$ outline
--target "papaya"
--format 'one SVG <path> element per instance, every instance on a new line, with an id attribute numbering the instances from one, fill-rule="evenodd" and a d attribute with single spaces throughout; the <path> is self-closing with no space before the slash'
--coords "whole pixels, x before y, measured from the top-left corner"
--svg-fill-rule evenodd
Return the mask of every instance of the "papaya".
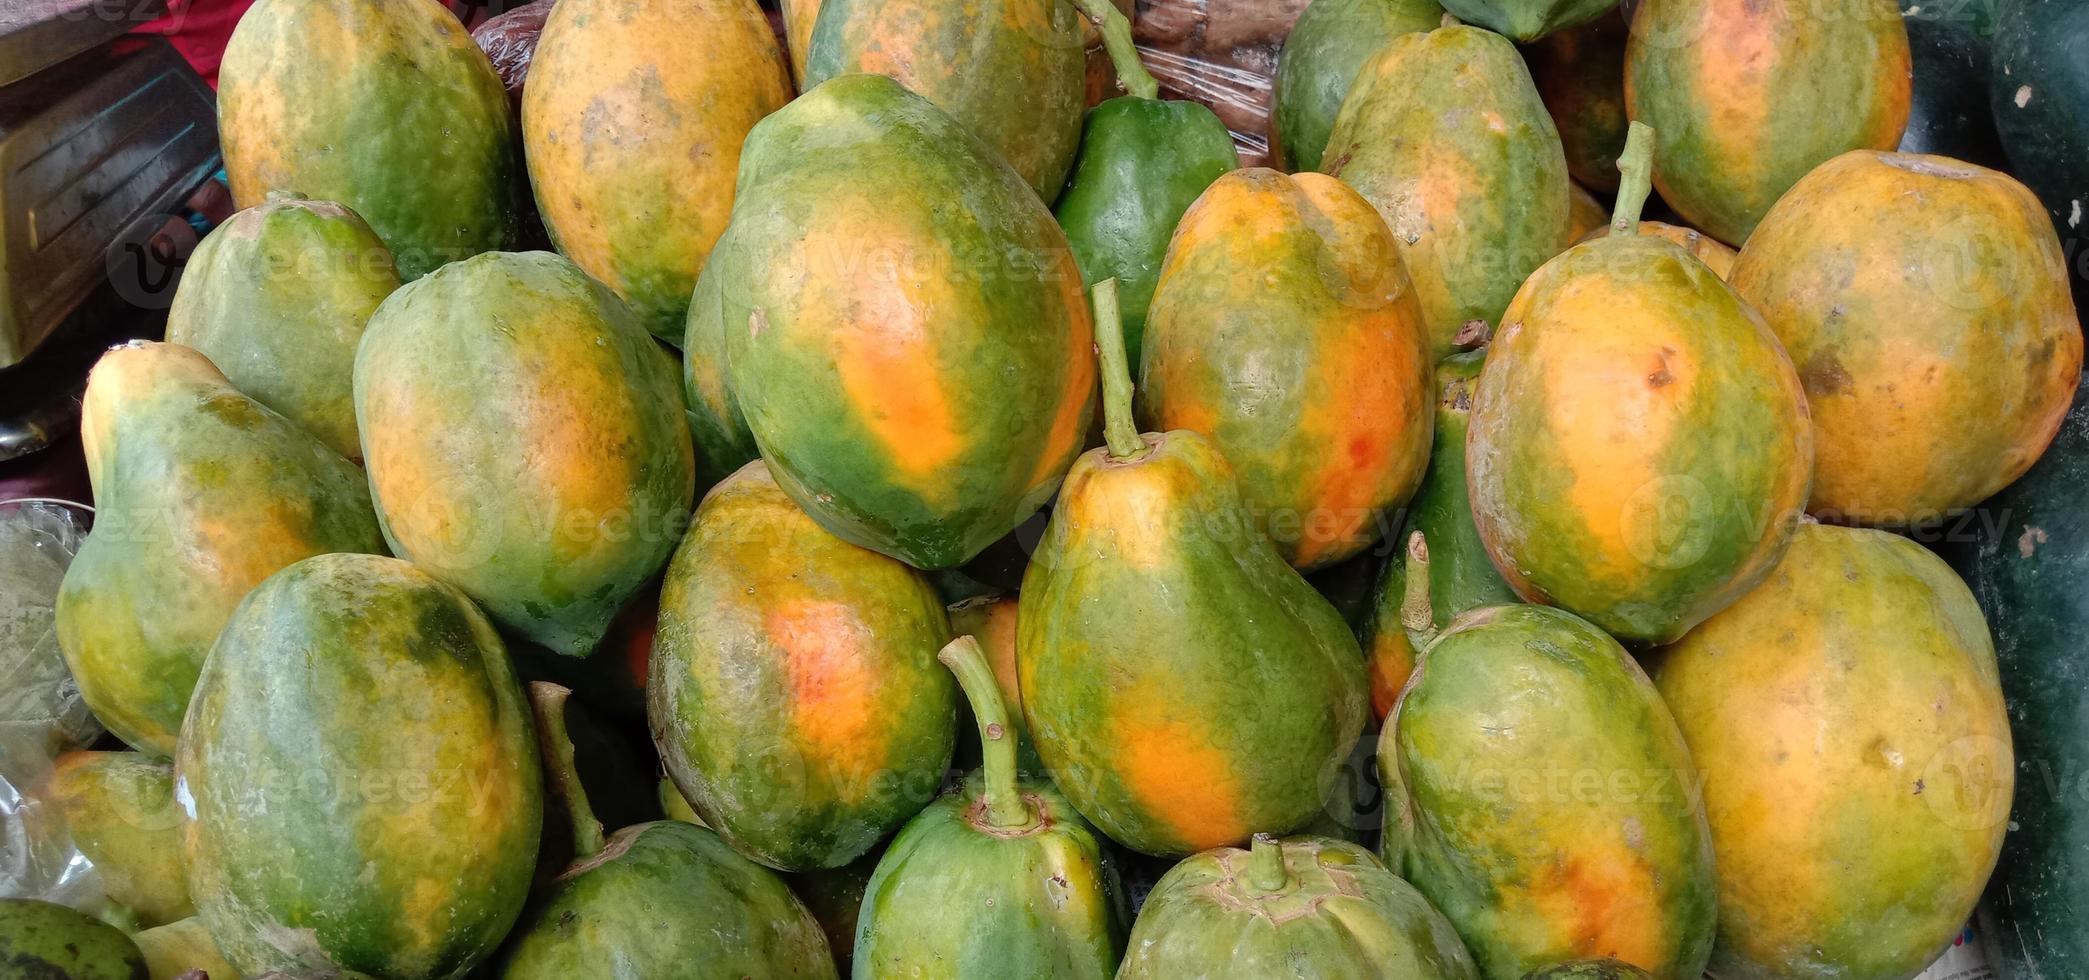
<path id="1" fill-rule="evenodd" d="M 866 888 L 854 946 L 856 977 L 972 978 L 980 976 L 1106 980 L 1116 974 L 1130 915 L 1101 837 L 1050 783 L 1019 778 L 1017 739 L 996 676 L 974 638 L 960 635 L 941 651 L 938 659 L 956 675 L 976 717 L 984 762 L 982 768 L 910 820 L 887 848 Z"/>
<path id="2" fill-rule="evenodd" d="M 823 0 L 812 34 L 803 83 L 808 92 L 841 75 L 864 72 L 886 75 L 937 107 L 1009 165 L 1046 204 L 1058 198 L 1078 149 L 1085 100 L 1087 64 L 1080 9 L 1103 0 L 1000 0 L 955 5 L 944 0 Z M 947 135 L 932 138 L 939 143 L 958 142 Z"/>
<path id="3" fill-rule="evenodd" d="M 1051 496 L 1088 432 L 1094 393 L 1092 327 L 1074 257 L 1051 213 L 1000 160 L 935 105 L 880 75 L 853 75 L 824 83 L 757 125 L 745 148 L 733 219 L 697 285 L 698 296 L 716 288 L 716 329 L 723 337 L 725 378 L 755 441 L 784 491 L 833 534 L 927 570 L 960 565 L 1015 528 Z M 820 24 L 843 24 L 848 8 L 829 4 Z"/>
<path id="4" fill-rule="evenodd" d="M 612 978 L 672 976 L 695 970 L 709 976 L 834 979 L 834 963 L 817 922 L 775 873 L 739 855 L 713 831 L 681 821 L 648 822 L 625 827 L 605 840 L 578 772 L 565 721 L 567 689 L 540 681 L 529 688 L 545 769 L 568 812 L 567 823 L 573 829 L 575 862 L 534 905 L 508 944 L 499 975 L 506 980 Z"/>
<path id="5" fill-rule="evenodd" d="M 1612 9 L 1582 25 L 1551 33 L 1524 49 L 1533 79 L 1559 134 L 1568 171 L 1575 183 L 1606 192 L 1616 192 L 1620 183 L 1615 161 L 1624 146 L 1628 123 L 1623 90 L 1625 48 L 1629 32 L 1625 19 Z"/>
<path id="6" fill-rule="evenodd" d="M 200 918 L 190 917 L 139 932 L 132 936 L 146 963 L 149 980 L 193 980 L 192 971 L 201 971 L 204 980 L 240 980 L 241 974 L 226 962 Z"/>
<path id="7" fill-rule="evenodd" d="M 1225 847 L 1198 854 L 1173 867 L 1155 887 L 1134 927 L 1120 980 L 1171 980 L 1187 976 L 1216 980 L 1255 980 L 1278 976 L 1399 980 L 1479 980 L 1481 974 L 1451 925 L 1413 887 L 1386 869 L 1369 851 L 1347 842 L 1309 835 L 1283 840 L 1257 833 L 1248 849 Z"/>
<path id="8" fill-rule="evenodd" d="M 1601 202 L 1579 184 L 1570 183 L 1569 217 L 1565 247 L 1578 243 L 1589 234 L 1608 225 L 1610 217 Z"/>
<path id="9" fill-rule="evenodd" d="M 504 626 L 558 653 L 586 657 L 601 641 L 618 609 L 665 564 L 685 523 L 694 490 L 693 451 L 670 356 L 658 347 L 622 300 L 563 257 L 540 253 L 491 253 L 458 263 L 394 293 L 371 319 L 355 363 L 355 399 L 372 494 L 391 550 L 468 593 Z"/>
<path id="10" fill-rule="evenodd" d="M 64 816 L 73 844 L 96 869 L 106 896 L 133 912 L 142 926 L 158 926 L 194 915 L 185 871 L 180 861 L 178 816 L 175 809 L 173 768 L 169 763 L 132 752 L 71 752 L 58 758 L 53 765 L 48 795 Z"/>
<path id="11" fill-rule="evenodd" d="M 1723 280 L 1730 280 L 1733 267 L 1738 257 L 1737 250 L 1693 228 L 1658 221 L 1642 220 L 1637 225 L 1637 233 L 1664 239 L 1673 243 L 1704 264 Z M 1589 230 L 1580 241 L 1592 241 L 1611 233 L 1607 221 Z"/>
<path id="12" fill-rule="evenodd" d="M 1995 169 L 2007 167 L 1990 106 L 1991 47 L 1987 39 L 1961 24 L 1941 18 L 1945 10 L 1936 10 L 1939 19 L 1932 19 L 1919 5 L 1902 13 L 1911 51 L 1911 97 L 1909 117 L 1897 151 L 1944 156 Z"/>
<path id="13" fill-rule="evenodd" d="M 1973 595 L 1941 559 L 1910 540 L 1881 531 L 1808 524 L 1764 583 L 1663 652 L 1654 675 L 1704 775 L 1704 801 L 1719 864 L 1719 938 L 1710 970 L 1720 977 L 1834 976 L 1860 980 L 1902 980 L 1921 972 L 1957 939 L 1995 865 L 2008 819 L 2014 765 L 2009 724 L 1989 633 Z"/>
<path id="14" fill-rule="evenodd" d="M 759 456 L 759 450 L 728 379 L 725 366 L 725 275 L 699 275 L 683 333 L 683 384 L 686 418 L 692 437 L 698 488 L 708 489 Z"/>
<path id="15" fill-rule="evenodd" d="M 1566 959 L 1613 958 L 1637 966 L 1659 980 L 1698 980 L 1712 951 L 1718 897 L 1712 843 L 1696 791 L 1698 774 L 1677 723 L 1636 661 L 1598 627 L 1563 610 L 1531 605 L 1487 606 L 1461 615 L 1428 644 L 1379 745 L 1379 771 L 1388 793 L 1383 848 L 1387 860 L 1451 920 L 1487 977 L 1511 978 Z"/>
<path id="16" fill-rule="evenodd" d="M 201 351 L 241 392 L 290 419 L 337 453 L 354 461 L 362 458 L 351 391 L 354 355 L 369 316 L 401 284 L 390 254 L 374 231 L 353 211 L 332 202 L 279 199 L 237 213 L 206 237 L 188 261 L 168 313 L 166 340 Z"/>
<path id="17" fill-rule="evenodd" d="M 523 106 L 522 134 L 537 207 L 559 252 L 625 299 L 646 329 L 672 344 L 681 342 L 695 278 L 730 216 L 740 151 L 749 129 L 791 99 L 790 81 L 774 36 L 755 0 L 562 0 L 548 18 L 533 61 Z"/>
<path id="18" fill-rule="evenodd" d="M 1026 776 L 1046 776 L 1046 771 L 1022 719 L 1017 656 L 1019 601 L 1014 595 L 985 595 L 961 601 L 946 607 L 953 636 L 972 636 L 980 646 L 998 684 L 1003 704 L 1018 706 L 1003 722 L 1011 733 L 1017 747 L 1019 772 Z"/>
<path id="19" fill-rule="evenodd" d="M 837 867 L 858 858 L 933 798 L 952 757 L 956 714 L 955 684 L 933 659 L 949 633 L 943 605 L 923 575 L 897 561 L 837 539 L 797 508 L 760 461 L 750 464 L 708 493 L 667 571 L 648 683 L 649 716 L 666 770 L 704 822 L 742 853 L 773 868 L 790 871 Z"/>
<path id="20" fill-rule="evenodd" d="M 1634 966 L 1613 959 L 1573 961 L 1535 970 L 1525 974 L 1522 980 L 1651 980 L 1650 974 Z"/>
<path id="21" fill-rule="evenodd" d="M 504 86 L 485 55 L 451 11 L 433 0 L 259 0 L 243 15 L 226 45 L 219 77 L 219 134 L 234 200 L 241 209 L 261 205 L 275 192 L 340 203 L 364 218 L 390 249 L 401 277 L 410 282 L 449 262 L 510 246 L 517 234 L 523 168 Z"/>
<path id="22" fill-rule="evenodd" d="M 1620 167 L 1624 182 L 1610 234 L 1573 247 L 1545 264 L 1520 289 L 1493 341 L 1472 402 L 1466 464 L 1474 521 L 1498 570 L 1525 600 L 1566 607 L 1627 642 L 1667 643 L 1731 602 L 1762 578 L 1784 550 L 1808 496 L 1813 460 L 1812 432 L 1798 374 L 1762 318 L 1706 265 L 1663 238 L 1637 233 L 1654 135 L 1636 122 Z"/>
<path id="23" fill-rule="evenodd" d="M 1139 375 L 1139 418 L 1155 430 L 1191 429 L 1210 438 L 1233 466 L 1243 502 L 1284 559 L 1303 570 L 1321 567 L 1355 555 L 1382 537 L 1387 515 L 1411 497 L 1426 466 L 1431 435 L 1429 335 L 1397 245 L 1379 214 L 1356 191 L 1320 173 L 1291 176 L 1259 168 L 1230 173 L 1209 188 L 1184 217 L 1169 251 L 1154 298 Z"/>
<path id="24" fill-rule="evenodd" d="M 1617 0 L 1451 0 L 1444 5 L 1448 11 L 1463 22 L 1478 25 L 1520 42 L 1532 42 L 1597 20 L 1616 8 Z"/>
<path id="25" fill-rule="evenodd" d="M 1245 839 L 1260 828 L 1297 829 L 1325 811 L 1325 796 L 1369 713 L 1362 655 L 1344 620 L 1254 529 L 1231 468 L 1213 440 L 1192 430 L 1140 434 L 1132 420 L 1129 370 L 1116 321 L 1114 282 L 1095 288 L 1106 409 L 1105 445 L 1077 459 L 1023 581 L 1019 602 L 1017 661 L 1025 720 L 1052 778 L 1079 812 L 1120 845 L 1153 855 L 1181 855 Z"/>
<path id="26" fill-rule="evenodd" d="M 81 442 L 99 511 L 96 525 L 67 570 L 55 604 L 55 628 L 67 664 L 86 702 L 107 729 L 143 753 L 169 757 L 205 655 L 242 597 L 265 577 L 305 557 L 336 551 L 382 552 L 383 546 L 361 471 L 290 421 L 236 391 L 203 354 L 179 345 L 132 342 L 104 353 L 90 375 L 81 410 Z"/>
<path id="27" fill-rule="evenodd" d="M 838 972 L 842 976 L 852 975 L 854 940 L 869 879 L 882 855 L 880 851 L 874 849 L 852 863 L 836 868 L 784 874 L 786 882 L 811 913 L 824 933 Z"/>
<path id="28" fill-rule="evenodd" d="M 1853 149 L 1891 150 L 1901 141 L 1911 102 L 1911 58 L 1906 31 L 1894 0 L 1855 0 L 1830 12 L 1800 0 L 1642 0 L 1626 49 L 1625 98 L 1629 117 L 1656 130 L 1654 182 L 1663 200 L 1690 224 L 1727 243 L 1739 246 L 1783 193 L 1816 166 Z"/>
<path id="29" fill-rule="evenodd" d="M 1338 111 L 1364 63 L 1388 40 L 1404 34 L 1430 31 L 1442 25 L 1444 11 L 1438 0 L 1314 0 L 1304 8 L 1283 41 L 1272 86 L 1272 103 L 1268 138 L 1272 161 L 1277 168 L 1293 172 L 1318 171 Z"/>
<path id="30" fill-rule="evenodd" d="M 290 566 L 256 587 L 225 627 L 200 678 L 175 765 L 191 897 L 226 959 L 248 976 L 270 970 L 347 970 L 393 978 L 461 978 L 492 953 L 522 911 L 537 851 L 543 803 L 531 719 L 499 633 L 464 593 L 397 558 L 325 554 Z"/>
<path id="31" fill-rule="evenodd" d="M 1834 521 L 1898 526 L 1928 521 L 1976 504 L 2021 476 L 2047 447 L 2065 416 L 2082 364 L 2084 340 L 2066 280 L 2066 257 L 2035 196 L 2004 173 L 1940 157 L 1853 150 L 1822 165 L 1792 188 L 1752 235 L 1732 270 L 1732 286 L 1766 319 L 1799 369 L 1816 432 L 1815 482 L 1808 510 Z M 1863 213 L 1862 222 L 1823 222 L 1821 214 Z"/>
<path id="32" fill-rule="evenodd" d="M 21 980 L 148 980 L 147 965 L 136 944 L 120 930 L 85 914 L 57 904 L 25 898 L 0 898 L 0 975 Z"/>
<path id="33" fill-rule="evenodd" d="M 1437 359 L 1455 351 L 1454 338 L 1475 319 L 1488 331 L 1495 327 L 1518 285 L 1568 239 L 1569 182 L 1560 137 L 1519 52 L 1499 34 L 1460 25 L 1393 38 L 1360 71 L 1336 118 L 1321 169 L 1355 188 L 1381 212 L 1397 240 L 1420 302 Z"/>
<path id="34" fill-rule="evenodd" d="M 2043 202 L 2057 230 L 2070 244 L 2072 282 L 2078 304 L 2089 305 L 2089 198 L 2089 60 L 2081 55 L 2089 46 L 2089 9 L 2072 0 L 1999 0 L 1995 4 L 1989 96 L 1996 129 L 2012 170 Z"/>
<path id="35" fill-rule="evenodd" d="M 785 30 L 787 53 L 792 71 L 792 81 L 799 91 L 806 89 L 805 74 L 815 25 L 823 0 L 781 0 L 778 8 Z"/>

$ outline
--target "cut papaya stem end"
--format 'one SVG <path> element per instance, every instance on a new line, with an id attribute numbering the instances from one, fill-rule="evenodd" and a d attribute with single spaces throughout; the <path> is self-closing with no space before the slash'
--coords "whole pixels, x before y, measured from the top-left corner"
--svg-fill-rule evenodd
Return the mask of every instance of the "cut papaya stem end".
<path id="1" fill-rule="evenodd" d="M 1251 886 L 1264 893 L 1274 893 L 1288 890 L 1292 883 L 1291 876 L 1285 863 L 1282 845 L 1275 836 L 1265 833 L 1257 833 L 1252 837 L 1246 878 Z"/>
<path id="2" fill-rule="evenodd" d="M 544 682 L 532 682 L 529 687 L 529 695 L 535 717 L 540 754 L 545 772 L 552 789 L 565 805 L 571 826 L 576 862 L 598 855 L 605 847 L 603 827 L 595 816 L 579 778 L 566 719 L 565 706 L 571 692 L 566 687 Z"/>
<path id="3" fill-rule="evenodd" d="M 1145 68 L 1138 55 L 1130 21 L 1110 0 L 1074 0 L 1076 6 L 1099 30 L 1120 83 L 1129 95 L 1150 100 L 1158 98 L 1158 83 Z"/>
<path id="4" fill-rule="evenodd" d="M 938 660 L 953 672 L 974 712 L 982 744 L 984 799 L 988 824 L 998 828 L 1020 828 L 1034 823 L 1036 818 L 1021 796 L 1017 770 L 1017 740 L 996 679 L 975 638 L 965 635 L 954 638 L 938 653 Z"/>
<path id="5" fill-rule="evenodd" d="M 1133 419 L 1131 405 L 1133 389 L 1120 316 L 1116 280 L 1112 278 L 1096 283 L 1091 292 L 1103 396 L 1104 432 L 1109 458 L 1124 462 L 1143 456 L 1149 451 Z"/>
<path id="6" fill-rule="evenodd" d="M 1408 636 L 1410 644 L 1417 653 L 1427 646 L 1438 635 L 1438 628 L 1434 620 L 1429 567 L 1429 552 L 1424 534 L 1418 530 L 1410 534 L 1404 553 L 1405 590 L 1400 611 L 1402 626 Z"/>
<path id="7" fill-rule="evenodd" d="M 1609 233 L 1614 236 L 1636 235 L 1641 214 L 1652 189 L 1653 154 L 1656 131 L 1644 123 L 1634 121 L 1629 124 L 1626 145 L 1617 162 L 1621 180 Z"/>

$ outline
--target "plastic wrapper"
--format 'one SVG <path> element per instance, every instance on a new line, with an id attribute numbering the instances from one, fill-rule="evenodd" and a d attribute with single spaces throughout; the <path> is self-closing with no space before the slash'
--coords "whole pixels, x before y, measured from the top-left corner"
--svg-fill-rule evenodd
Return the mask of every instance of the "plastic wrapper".
<path id="1" fill-rule="evenodd" d="M 473 39 L 487 55 L 506 89 L 512 107 L 519 116 L 523 87 L 543 27 L 552 5 L 552 0 L 537 0 L 489 19 L 472 32 Z"/>
<path id="2" fill-rule="evenodd" d="M 1269 132 L 1274 77 L 1283 42 L 1309 0 L 1138 0 L 1134 32 L 1142 60 L 1161 85 L 1163 97 L 1189 99 L 1209 106 L 1233 133 L 1243 166 L 1269 166 Z"/>

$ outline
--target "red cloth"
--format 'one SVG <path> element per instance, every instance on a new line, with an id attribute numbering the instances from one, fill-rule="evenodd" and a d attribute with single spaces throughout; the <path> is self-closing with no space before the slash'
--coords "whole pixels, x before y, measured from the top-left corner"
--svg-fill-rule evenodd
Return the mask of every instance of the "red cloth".
<path id="1" fill-rule="evenodd" d="M 255 0 L 170 0 L 168 14 L 134 29 L 133 34 L 163 34 L 211 87 L 216 90 L 218 71 L 228 42 L 237 23 Z"/>

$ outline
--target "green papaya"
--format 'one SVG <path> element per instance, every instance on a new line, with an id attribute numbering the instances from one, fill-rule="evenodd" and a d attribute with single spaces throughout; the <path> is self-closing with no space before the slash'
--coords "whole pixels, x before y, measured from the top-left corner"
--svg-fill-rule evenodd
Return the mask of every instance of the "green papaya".
<path id="1" fill-rule="evenodd" d="M 120 930 L 78 911 L 48 902 L 17 898 L 0 898 L 0 976 L 13 980 L 149 980 L 148 967 L 136 944 Z"/>
<path id="2" fill-rule="evenodd" d="M 835 538 L 796 507 L 759 460 L 710 491 L 667 571 L 648 685 L 651 725 L 666 769 L 703 821 L 744 854 L 770 867 L 794 871 L 841 866 L 861 856 L 934 797 L 953 754 L 956 686 L 933 658 L 949 634 L 943 604 L 922 574 L 895 560 Z"/>
<path id="3" fill-rule="evenodd" d="M 400 283 L 391 255 L 374 231 L 354 211 L 330 201 L 273 200 L 233 215 L 199 244 L 185 267 L 168 316 L 166 340 L 200 350 L 242 392 L 293 421 L 345 458 L 360 460 L 362 452 L 355 422 L 351 385 L 355 351 L 370 315 Z"/>
<path id="4" fill-rule="evenodd" d="M 1272 85 L 1269 143 L 1275 167 L 1296 172 L 1319 170 L 1335 119 L 1361 67 L 1385 42 L 1403 34 L 1431 31 L 1442 25 L 1444 10 L 1437 0 L 1311 0 L 1284 39 Z M 1137 345 L 1128 345 L 1136 359 Z"/>
<path id="5" fill-rule="evenodd" d="M 240 980 L 241 974 L 226 961 L 200 918 L 190 917 L 136 933 L 133 938 L 145 960 L 150 980 L 193 980 L 192 971 L 202 971 L 205 980 Z"/>
<path id="6" fill-rule="evenodd" d="M 1630 29 L 1621 15 L 1607 11 L 1586 24 L 1553 33 L 1524 49 L 1533 79 L 1559 133 L 1568 172 L 1579 185 L 1614 193 L 1620 183 L 1615 161 L 1624 148 L 1628 125 L 1623 88 L 1625 48 Z"/>
<path id="7" fill-rule="evenodd" d="M 2089 57 L 2089 8 L 2074 0 L 1996 0 L 1994 12 L 1989 99 L 1998 136 L 2014 172 L 2043 202 L 2057 231 L 2069 244 L 2071 284 L 2079 306 L 2089 310 L 2089 217 Z"/>
<path id="8" fill-rule="evenodd" d="M 1101 837 L 1049 782 L 1021 779 L 1017 763 L 1017 739 L 995 675 L 974 637 L 959 636 L 938 657 L 957 676 L 975 716 L 983 750 L 984 766 L 908 822 L 890 844 L 867 885 L 855 942 L 855 977 L 907 977 L 961 980 L 982 976 L 1106 980 L 1115 974 L 1123 946 L 1128 910 Z"/>
<path id="9" fill-rule="evenodd" d="M 451 261 L 507 247 L 516 240 L 523 170 L 505 88 L 486 56 L 451 10 L 433 0 L 260 0 L 245 11 L 226 46 L 219 76 L 219 133 L 234 199 L 242 209 L 262 205 L 273 192 L 339 202 L 364 218 L 390 249 L 402 278 L 412 281 Z"/>
<path id="10" fill-rule="evenodd" d="M 142 926 L 158 926 L 194 915 L 180 853 L 179 817 L 175 808 L 173 767 L 169 763 L 132 752 L 72 752 L 58 758 L 52 768 L 49 797 L 63 814 L 74 846 L 94 865 L 107 897 L 134 912 Z"/>
<path id="11" fill-rule="evenodd" d="M 1943 156 L 1997 170 L 2008 168 L 1990 105 L 1991 47 L 1987 38 L 1948 18 L 1948 5 L 1919 4 L 1902 12 L 1911 52 L 1911 96 L 1909 116 L 1897 152 Z"/>
<path id="12" fill-rule="evenodd" d="M 392 551 L 469 594 L 503 625 L 560 654 L 585 657 L 601 642 L 615 614 L 666 562 L 684 525 L 694 491 L 693 453 L 671 357 L 658 346 L 620 298 L 559 255 L 536 253 L 491 253 L 460 262 L 398 290 L 372 317 L 355 364 L 355 399 L 372 493 Z"/>
<path id="13" fill-rule="evenodd" d="M 537 853 L 543 801 L 529 713 L 498 632 L 464 594 L 402 560 L 368 555 L 324 555 L 294 564 L 256 587 L 227 624 L 200 678 L 176 762 L 191 896 L 226 959 L 241 971 L 342 969 L 402 980 L 452 980 L 468 973 L 494 950 L 522 910 Z"/>
<path id="14" fill-rule="evenodd" d="M 1574 961 L 1534 970 L 1524 975 L 1523 980 L 1652 980 L 1651 974 L 1634 966 L 1613 959 Z"/>
<path id="15" fill-rule="evenodd" d="M 1461 21 L 1486 28 L 1520 42 L 1531 42 L 1596 20 L 1615 8 L 1619 0 L 1446 0 L 1444 7 Z"/>
<path id="16" fill-rule="evenodd" d="M 202 354 L 180 345 L 133 342 L 105 353 L 91 374 L 82 406 L 81 440 L 98 509 L 96 526 L 68 568 L 55 605 L 57 638 L 84 699 L 108 729 L 143 753 L 169 757 L 207 652 L 243 595 L 273 572 L 311 555 L 342 551 L 381 552 L 384 547 L 361 471 L 290 421 L 236 391 Z"/>
<path id="17" fill-rule="evenodd" d="M 1206 980 L 1258 980 L 1278 976 L 1388 980 L 1480 980 L 1481 973 L 1449 922 L 1418 892 L 1358 845 L 1320 837 L 1277 838 L 1257 833 L 1249 849 L 1218 848 L 1184 860 L 1165 875 L 1150 894 L 1133 931 L 1120 980 L 1173 980 L 1189 976 Z"/>
<path id="18" fill-rule="evenodd" d="M 1077 459 L 1022 584 L 1018 629 L 1019 686 L 1027 722 L 1045 764 L 1076 809 L 1118 843 L 1149 854 L 1179 855 L 1245 839 L 1260 828 L 1296 829 L 1323 813 L 1325 795 L 1369 713 L 1362 656 L 1343 618 L 1261 536 L 1241 499 L 1232 470 L 1212 440 L 1189 429 L 1140 435 L 1131 418 L 1129 373 L 1117 324 L 1112 282 L 1097 286 L 1108 444 Z"/>
<path id="19" fill-rule="evenodd" d="M 1472 320 L 1491 331 L 1524 279 L 1568 240 L 1569 181 L 1560 136 L 1518 51 L 1499 34 L 1461 25 L 1392 38 L 1362 68 L 1334 123 L 1321 170 L 1351 185 L 1376 206 L 1397 238 L 1429 328 L 1434 357 L 1447 356 Z"/>
<path id="20" fill-rule="evenodd" d="M 851 976 L 855 936 L 869 880 L 882 854 L 874 849 L 852 863 L 840 867 L 784 874 L 786 882 L 811 913 L 825 935 L 839 974 L 843 976 Z"/>
<path id="21" fill-rule="evenodd" d="M 962 565 L 1029 517 L 1051 496 L 1088 432 L 1094 393 L 1091 324 L 1073 254 L 1049 211 L 1000 160 L 936 106 L 883 76 L 865 74 L 827 81 L 759 124 L 745 145 L 733 219 L 699 280 L 698 297 L 717 289 L 719 326 L 725 341 L 725 377 L 763 456 L 786 493 L 833 534 L 924 569 Z M 847 8 L 829 6 L 820 17 L 822 28 L 842 23 Z"/>
<path id="22" fill-rule="evenodd" d="M 692 436 L 698 487 L 706 491 L 760 455 L 726 373 L 725 289 L 727 276 L 721 274 L 699 275 L 691 301 L 683 337 L 683 384 L 687 422 Z"/>

